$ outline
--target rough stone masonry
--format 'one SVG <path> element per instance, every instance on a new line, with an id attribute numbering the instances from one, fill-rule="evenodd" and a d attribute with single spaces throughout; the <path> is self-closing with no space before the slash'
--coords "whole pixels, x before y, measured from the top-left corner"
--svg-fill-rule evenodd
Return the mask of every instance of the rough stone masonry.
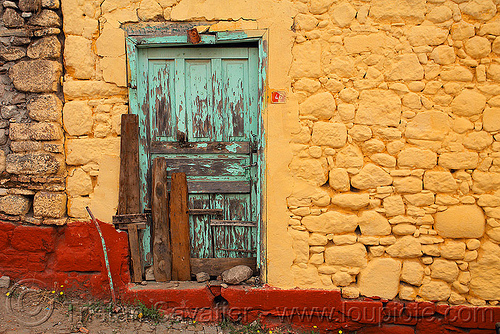
<path id="1" fill-rule="evenodd" d="M 1 101 L 0 120 L 0 218 L 4 220 L 34 224 L 62 225 L 66 223 L 65 166 L 63 153 L 62 98 L 60 83 L 62 71 L 61 42 L 61 19 L 58 0 L 20 0 L 18 1 L 2 1 L 0 35 L 0 97 Z"/>
<path id="2" fill-rule="evenodd" d="M 390 299 L 444 301 L 452 304 L 495 305 L 500 301 L 500 2 L 496 0 L 289 0 L 233 1 L 232 6 L 221 6 L 219 0 L 62 0 L 64 44 L 64 108 L 58 82 L 62 72 L 59 3 L 55 0 L 2 1 L 1 54 L 2 60 L 2 97 L 0 143 L 5 159 L 0 209 L 8 219 L 33 223 L 64 223 L 66 195 L 68 216 L 74 219 L 86 218 L 84 207 L 89 204 L 102 217 L 113 215 L 118 181 L 120 115 L 128 111 L 124 23 L 203 21 L 210 33 L 223 30 L 269 29 L 269 86 L 288 89 L 289 102 L 282 106 L 269 106 L 266 137 L 269 153 L 268 203 L 267 238 L 268 277 L 279 286 L 291 274 L 294 286 L 305 288 L 340 289 L 345 298 L 377 296 Z M 290 176 L 294 188 L 287 198 L 272 197 L 288 184 L 274 184 Z M 63 159 L 63 136 L 67 147 Z M 284 137 L 290 146 L 279 144 Z M 282 220 L 277 213 L 286 212 Z"/>
<path id="3" fill-rule="evenodd" d="M 293 90 L 299 101 L 300 128 L 293 135 L 291 144 L 294 156 L 289 166 L 292 174 L 308 183 L 287 199 L 290 213 L 289 232 L 293 239 L 295 258 L 292 268 L 298 285 L 341 289 L 343 297 L 376 296 L 388 299 L 446 301 L 452 304 L 496 305 L 500 299 L 500 39 L 499 1 L 393 0 L 351 1 L 310 0 L 293 2 L 297 12 L 294 22 L 296 33 L 291 71 Z"/>

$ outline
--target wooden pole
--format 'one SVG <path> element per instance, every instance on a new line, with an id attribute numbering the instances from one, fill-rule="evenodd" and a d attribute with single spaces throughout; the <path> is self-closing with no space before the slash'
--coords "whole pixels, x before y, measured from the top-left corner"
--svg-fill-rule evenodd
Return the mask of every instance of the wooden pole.
<path id="1" fill-rule="evenodd" d="M 186 281 L 191 279 L 190 254 L 189 218 L 188 211 L 188 193 L 186 173 L 173 173 L 171 179 L 170 208 L 170 226 L 172 253 L 172 280 Z"/>
<path id="2" fill-rule="evenodd" d="M 172 278 L 172 257 L 170 241 L 170 227 L 168 207 L 167 176 L 167 165 L 165 157 L 158 157 L 153 160 L 152 173 L 152 216 L 154 236 L 153 237 L 153 259 L 154 273 L 156 281 L 170 281 Z"/>
<path id="3" fill-rule="evenodd" d="M 125 114 L 121 116 L 121 140 L 119 192 L 119 197 L 118 214 L 140 213 L 140 203 L 139 156 L 139 145 L 138 120 L 138 116 L 133 114 Z"/>
<path id="4" fill-rule="evenodd" d="M 121 116 L 121 141 L 119 191 L 119 195 L 118 214 L 133 214 L 141 212 L 140 203 L 139 157 L 138 116 L 133 114 L 125 114 Z M 132 277 L 133 282 L 141 282 L 143 275 L 137 226 L 130 226 L 128 230 L 129 244 L 133 272 Z"/>

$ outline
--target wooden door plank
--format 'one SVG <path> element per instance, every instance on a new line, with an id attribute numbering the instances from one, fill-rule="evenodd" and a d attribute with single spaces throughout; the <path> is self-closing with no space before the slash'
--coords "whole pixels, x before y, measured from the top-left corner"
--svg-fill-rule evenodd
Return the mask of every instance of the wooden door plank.
<path id="1" fill-rule="evenodd" d="M 200 272 L 205 272 L 212 276 L 216 276 L 220 275 L 224 271 L 230 269 L 235 266 L 240 265 L 244 265 L 249 266 L 253 271 L 256 275 L 256 257 L 246 257 L 244 258 L 191 258 L 191 271 L 194 275 Z"/>
<path id="2" fill-rule="evenodd" d="M 121 116 L 121 141 L 119 191 L 119 197 L 118 214 L 140 213 L 140 193 L 139 166 L 139 151 L 138 116 L 133 114 L 125 114 Z"/>
<path id="3" fill-rule="evenodd" d="M 133 282 L 138 283 L 142 281 L 142 268 L 140 254 L 140 247 L 139 242 L 137 224 L 131 224 L 128 226 L 129 244 L 130 252 L 131 256 L 133 273 L 132 278 Z"/>
<path id="4" fill-rule="evenodd" d="M 182 281 L 191 279 L 190 258 L 190 241 L 189 226 L 188 203 L 188 194 L 186 173 L 173 173 L 171 179 L 170 210 L 170 218 L 171 226 L 170 231 L 171 235 L 172 257 L 172 279 Z"/>
<path id="5" fill-rule="evenodd" d="M 167 173 L 165 158 L 161 157 L 153 159 L 152 174 L 152 211 L 153 233 L 153 263 L 155 279 L 162 282 L 171 281 L 172 258 L 170 240 L 170 229 L 168 213 Z"/>

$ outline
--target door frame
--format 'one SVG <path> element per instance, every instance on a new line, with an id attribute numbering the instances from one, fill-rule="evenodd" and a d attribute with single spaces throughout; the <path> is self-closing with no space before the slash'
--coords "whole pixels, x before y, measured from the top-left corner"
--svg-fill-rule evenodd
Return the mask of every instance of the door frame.
<path id="1" fill-rule="evenodd" d="M 231 31 L 211 32 L 207 34 L 200 34 L 201 40 L 198 45 L 224 46 L 224 44 L 237 44 L 244 47 L 251 43 L 257 43 L 258 51 L 258 93 L 259 131 L 260 142 L 257 166 L 258 166 L 260 194 L 256 200 L 256 204 L 260 208 L 258 217 L 257 246 L 257 266 L 261 273 L 262 280 L 266 282 L 267 272 L 265 245 L 267 244 L 265 219 L 267 211 L 267 207 L 265 199 L 266 171 L 265 165 L 266 147 L 265 134 L 267 98 L 268 34 L 268 30 L 242 30 L 240 31 Z M 188 42 L 187 30 L 207 23 L 199 22 L 195 23 L 187 23 L 155 25 L 151 27 L 147 26 L 134 24 L 125 26 L 126 39 L 127 70 L 129 97 L 129 113 L 140 115 L 140 113 L 146 114 L 150 110 L 142 110 L 139 99 L 137 80 L 144 80 L 140 76 L 142 70 L 139 66 L 138 55 L 138 48 L 171 47 L 195 46 Z M 139 121 L 139 158 L 141 186 L 140 191 L 141 211 L 145 212 L 149 207 L 150 193 L 147 180 L 149 176 L 143 171 L 149 170 L 148 166 L 150 162 L 149 151 L 147 147 L 149 143 L 148 125 Z M 143 235 L 144 252 L 143 257 L 147 263 L 152 257 L 151 250 L 146 248 L 150 245 L 151 237 L 149 228 Z M 145 122 L 149 122 L 149 117 L 142 117 Z"/>

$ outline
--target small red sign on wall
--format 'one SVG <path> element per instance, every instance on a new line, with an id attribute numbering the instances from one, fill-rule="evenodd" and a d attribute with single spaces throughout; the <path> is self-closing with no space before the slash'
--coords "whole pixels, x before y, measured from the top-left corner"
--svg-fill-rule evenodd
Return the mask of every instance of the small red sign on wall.
<path id="1" fill-rule="evenodd" d="M 284 91 L 272 91 L 271 94 L 271 103 L 274 104 L 286 103 L 286 92 Z"/>

